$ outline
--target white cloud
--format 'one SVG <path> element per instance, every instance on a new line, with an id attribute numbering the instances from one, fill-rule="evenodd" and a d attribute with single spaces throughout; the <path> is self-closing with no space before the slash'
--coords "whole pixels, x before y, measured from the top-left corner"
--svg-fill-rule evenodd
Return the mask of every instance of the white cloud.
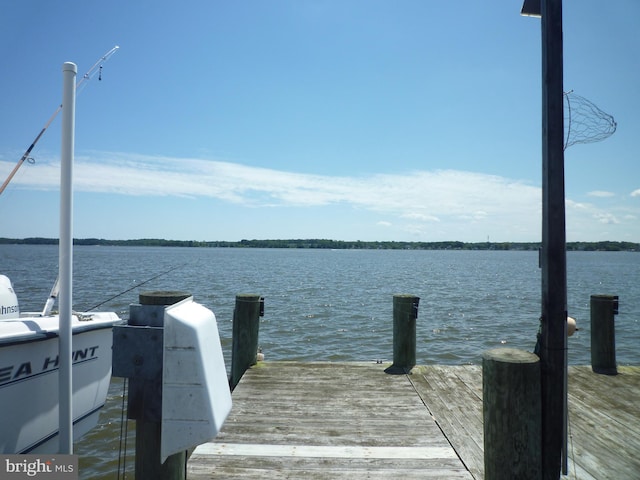
<path id="1" fill-rule="evenodd" d="M 633 197 L 640 197 L 640 189 L 637 189 L 633 191 L 630 195 Z"/>
<path id="2" fill-rule="evenodd" d="M 531 212 L 539 207 L 539 188 L 501 177 L 471 172 L 448 170 L 408 172 L 404 174 L 383 174 L 354 177 L 301 174 L 210 160 L 159 157 L 131 154 L 95 152 L 89 155 L 77 156 L 74 172 L 75 190 L 127 195 L 213 197 L 232 202 L 257 206 L 273 205 L 310 206 L 345 203 L 381 211 L 397 212 L 410 218 L 438 222 L 438 215 L 468 215 L 484 217 L 494 212 L 520 206 Z M 59 173 L 57 164 L 44 162 L 30 167 L 18 182 L 24 187 L 44 189 L 56 189 L 59 181 Z"/>
<path id="3" fill-rule="evenodd" d="M 435 216 L 421 213 L 407 213 L 401 215 L 401 218 L 426 222 L 440 222 L 439 218 Z"/>
<path id="4" fill-rule="evenodd" d="M 195 158 L 178 158 L 119 153 L 91 152 L 76 156 L 74 185 L 77 192 L 95 192 L 140 197 L 172 196 L 198 200 L 200 205 L 210 197 L 231 206 L 270 209 L 273 224 L 286 217 L 282 209 L 318 207 L 315 225 L 320 226 L 326 212 L 331 222 L 342 221 L 349 225 L 363 213 L 368 212 L 373 221 L 358 223 L 357 235 L 364 234 L 362 225 L 385 227 L 390 234 L 402 239 L 405 233 L 416 239 L 466 239 L 470 241 L 482 241 L 488 237 L 495 241 L 535 241 L 541 237 L 541 189 L 524 182 L 494 175 L 454 170 L 410 171 L 393 174 L 377 174 L 353 176 L 312 175 Z M 604 225 L 617 237 L 640 234 L 637 220 L 640 216 L 638 207 L 621 203 L 604 210 L 588 202 L 577 202 L 566 199 L 567 238 L 580 240 L 601 239 Z M 41 156 L 35 165 L 25 165 L 12 183 L 12 189 L 57 190 L 59 182 L 59 165 Z M 14 164 L 0 161 L 0 179 L 7 175 Z M 607 192 L 591 192 L 592 197 L 605 197 Z M 640 196 L 640 188 L 632 195 Z"/>
<path id="5" fill-rule="evenodd" d="M 405 223 L 397 227 L 412 232 L 427 231 L 426 225 L 439 224 L 443 235 L 458 239 L 466 224 L 474 223 L 487 235 L 509 237 L 510 233 L 527 231 L 538 232 L 540 223 L 540 189 L 522 182 L 493 175 L 455 170 L 413 171 L 397 174 L 375 174 L 364 176 L 336 176 L 304 174 L 210 160 L 102 152 L 92 152 L 77 156 L 74 171 L 74 183 L 76 191 L 95 192 L 134 196 L 171 196 L 197 198 L 209 197 L 240 206 L 270 207 L 343 206 L 394 216 Z M 25 170 L 17 184 L 19 188 L 58 189 L 59 172 L 57 164 L 41 162 Z"/>
<path id="6" fill-rule="evenodd" d="M 600 223 L 607 224 L 619 224 L 620 222 L 613 214 L 609 213 L 603 213 L 599 212 L 594 214 L 594 218 L 596 218 Z"/>
<path id="7" fill-rule="evenodd" d="M 589 196 L 603 198 L 611 197 L 615 196 L 615 194 L 611 192 L 605 191 L 592 191 L 587 194 Z"/>
<path id="8" fill-rule="evenodd" d="M 573 201 L 574 200 L 566 199 L 565 202 L 566 209 L 585 210 L 593 207 L 591 204 L 582 203 Z"/>
<path id="9" fill-rule="evenodd" d="M 637 220 L 640 216 L 640 210 L 620 200 L 605 210 L 591 203 L 578 203 L 567 200 L 566 204 L 567 240 L 572 241 L 589 241 L 623 239 L 634 241 L 640 236 L 640 224 Z"/>

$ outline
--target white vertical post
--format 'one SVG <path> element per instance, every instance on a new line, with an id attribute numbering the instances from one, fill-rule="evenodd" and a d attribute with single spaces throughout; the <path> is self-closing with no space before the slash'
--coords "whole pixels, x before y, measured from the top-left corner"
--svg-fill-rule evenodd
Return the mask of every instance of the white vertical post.
<path id="1" fill-rule="evenodd" d="M 73 451 L 72 381 L 72 279 L 73 257 L 73 192 L 72 188 L 74 148 L 75 120 L 75 80 L 77 72 L 76 64 L 69 62 L 64 62 L 63 67 L 62 135 L 61 144 L 61 181 L 59 258 L 59 277 L 60 281 L 59 316 L 59 453 L 72 455 Z"/>

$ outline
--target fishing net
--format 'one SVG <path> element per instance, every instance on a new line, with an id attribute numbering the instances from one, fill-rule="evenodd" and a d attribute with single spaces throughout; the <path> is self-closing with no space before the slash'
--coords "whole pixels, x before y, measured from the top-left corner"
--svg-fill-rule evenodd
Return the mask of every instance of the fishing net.
<path id="1" fill-rule="evenodd" d="M 566 137 L 564 147 L 565 151 L 569 146 L 580 143 L 591 143 L 601 141 L 612 135 L 616 130 L 617 125 L 613 116 L 608 114 L 600 109 L 594 104 L 588 100 L 570 91 L 564 94 L 564 120 Z"/>

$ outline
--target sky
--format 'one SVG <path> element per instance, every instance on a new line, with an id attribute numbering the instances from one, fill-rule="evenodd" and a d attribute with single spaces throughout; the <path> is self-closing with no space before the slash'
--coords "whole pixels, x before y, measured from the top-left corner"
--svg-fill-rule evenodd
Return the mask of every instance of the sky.
<path id="1" fill-rule="evenodd" d="M 523 0 L 488 1 L 383 0 L 108 1 L 3 0 L 0 4 L 0 182 L 4 180 L 62 101 L 62 64 L 70 60 L 78 65 L 78 80 L 97 62 L 103 66 L 79 88 L 76 106 L 73 231 L 75 238 L 217 240 L 314 238 L 372 241 L 406 241 L 525 242 L 541 240 L 542 165 L 541 154 L 541 20 L 519 15 Z M 616 119 L 618 131 L 601 142 L 572 145 L 565 150 L 567 241 L 640 241 L 640 37 L 637 33 L 640 1 L 564 0 L 564 90 L 582 96 Z M 59 233 L 60 115 L 52 123 L 0 199 L 0 238 L 57 237 Z M 119 49 L 103 63 L 101 57 L 117 45 Z"/>

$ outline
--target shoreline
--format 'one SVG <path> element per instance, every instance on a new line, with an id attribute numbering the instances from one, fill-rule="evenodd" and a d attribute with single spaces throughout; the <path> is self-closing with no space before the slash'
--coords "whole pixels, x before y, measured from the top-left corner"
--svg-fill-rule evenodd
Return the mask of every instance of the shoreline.
<path id="1" fill-rule="evenodd" d="M 485 250 L 508 251 L 538 251 L 541 247 L 541 242 L 478 242 L 474 243 L 455 241 L 423 242 L 393 241 L 352 241 L 321 239 L 292 239 L 221 241 L 208 241 L 149 239 L 113 240 L 92 238 L 80 239 L 75 238 L 72 243 L 77 246 L 121 246 L 166 247 L 231 248 L 273 248 L 288 249 L 385 250 Z M 640 252 L 640 243 L 617 241 L 600 241 L 596 242 L 566 242 L 566 251 L 613 251 Z M 18 239 L 0 237 L 0 245 L 58 245 L 58 239 L 37 237 Z"/>

